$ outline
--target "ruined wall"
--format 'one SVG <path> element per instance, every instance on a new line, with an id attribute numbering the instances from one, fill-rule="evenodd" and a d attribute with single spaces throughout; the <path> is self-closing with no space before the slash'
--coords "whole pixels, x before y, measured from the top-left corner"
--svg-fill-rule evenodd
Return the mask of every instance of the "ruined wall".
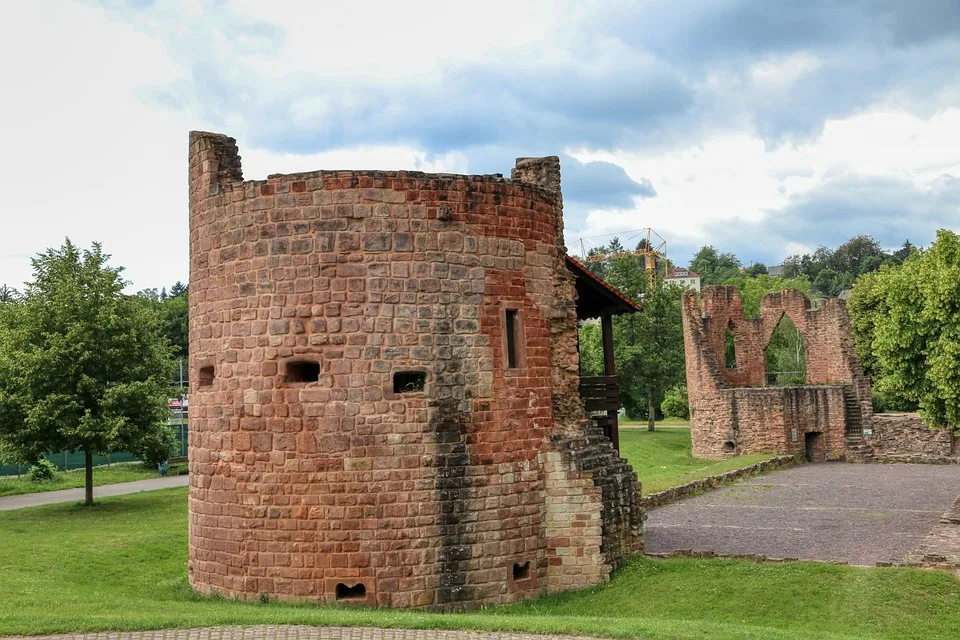
<path id="1" fill-rule="evenodd" d="M 960 452 L 957 445 L 958 438 L 953 430 L 941 429 L 931 429 L 917 413 L 898 413 L 873 415 L 872 433 L 864 433 L 864 441 L 872 448 L 868 457 L 869 461 L 886 462 L 927 463 L 947 464 L 960 462 Z"/>
<path id="2" fill-rule="evenodd" d="M 191 346 L 190 523 L 190 582 L 197 590 L 244 598 L 269 597 L 452 609 L 509 602 L 558 589 L 598 584 L 641 543 L 642 512 L 636 502 L 637 478 L 605 439 L 594 440 L 576 395 L 576 323 L 572 280 L 564 264 L 558 160 L 521 159 L 513 177 L 434 175 L 415 172 L 323 171 L 243 181 L 235 140 L 195 131 L 190 137 Z M 504 316 L 515 311 L 523 333 L 518 367 L 506 367 Z M 397 386 L 396 373 L 424 375 L 424 388 Z"/>
<path id="3" fill-rule="evenodd" d="M 683 317 L 688 391 L 692 410 L 691 431 L 694 456 L 717 459 L 758 452 L 796 453 L 805 451 L 805 434 L 824 434 L 813 444 L 821 456 L 838 459 L 846 454 L 847 431 L 857 432 L 861 424 L 870 425 L 872 404 L 869 384 L 854 353 L 851 330 L 842 300 L 825 300 L 818 309 L 810 309 L 810 302 L 799 291 L 787 290 L 767 295 L 762 299 L 760 318 L 746 319 L 738 292 L 733 286 L 713 286 L 703 289 L 701 306 L 694 291 L 683 294 Z M 766 349 L 783 315 L 789 316 L 803 337 L 806 350 L 806 387 L 766 387 Z M 724 349 L 728 327 L 734 336 L 737 356 L 736 368 L 725 367 Z"/>

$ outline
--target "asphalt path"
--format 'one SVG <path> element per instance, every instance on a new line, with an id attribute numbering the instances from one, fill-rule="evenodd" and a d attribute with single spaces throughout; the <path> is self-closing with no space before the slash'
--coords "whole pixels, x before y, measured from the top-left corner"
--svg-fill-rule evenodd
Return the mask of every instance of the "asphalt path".
<path id="1" fill-rule="evenodd" d="M 190 478 L 186 475 L 162 477 L 151 479 L 104 485 L 94 487 L 94 499 L 168 488 L 188 486 Z M 80 488 L 0 497 L 0 510 L 10 510 L 41 505 L 68 502 L 82 502 L 85 497 L 85 488 Z"/>
<path id="2" fill-rule="evenodd" d="M 899 562 L 923 541 L 960 494 L 960 465 L 866 464 L 824 463 L 804 465 L 762 476 L 650 511 L 644 532 L 645 550 L 650 553 L 668 553 L 681 550 L 708 551 L 725 554 L 756 554 L 776 558 L 847 562 L 857 565 L 873 565 L 879 562 Z"/>

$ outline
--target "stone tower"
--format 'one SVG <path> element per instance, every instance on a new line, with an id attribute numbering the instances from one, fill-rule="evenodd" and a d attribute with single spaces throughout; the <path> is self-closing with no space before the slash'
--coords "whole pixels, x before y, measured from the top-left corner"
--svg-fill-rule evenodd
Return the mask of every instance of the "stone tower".
<path id="1" fill-rule="evenodd" d="M 576 314 L 573 278 L 564 266 L 559 161 L 555 157 L 519 160 L 513 178 L 375 171 L 319 171 L 244 182 L 235 140 L 218 134 L 192 132 L 189 153 L 191 277 L 190 286 L 190 583 L 200 592 L 232 596 L 356 602 L 379 606 L 451 609 L 509 602 L 557 590 L 601 583 L 630 554 L 642 549 L 637 477 L 584 414 L 579 398 Z"/>

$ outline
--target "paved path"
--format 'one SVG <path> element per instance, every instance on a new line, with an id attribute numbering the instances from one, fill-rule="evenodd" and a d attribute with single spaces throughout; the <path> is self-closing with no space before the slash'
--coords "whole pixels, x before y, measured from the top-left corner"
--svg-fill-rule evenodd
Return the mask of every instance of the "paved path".
<path id="1" fill-rule="evenodd" d="M 744 481 L 735 485 L 650 511 L 643 536 L 647 553 L 667 553 L 679 550 L 713 551 L 725 554 L 758 554 L 770 557 L 845 562 L 860 565 L 903 561 L 906 555 L 920 545 L 960 494 L 960 465 L 860 464 L 828 463 L 801 466 Z"/>
<path id="2" fill-rule="evenodd" d="M 190 478 L 186 475 L 165 477 L 129 482 L 104 485 L 94 487 L 94 499 L 122 495 L 166 488 L 188 486 Z M 0 497 L 0 510 L 9 510 L 55 503 L 84 501 L 85 495 L 85 488 L 79 488 L 4 497 Z"/>
<path id="3" fill-rule="evenodd" d="M 552 635 L 544 636 L 505 632 L 486 632 L 464 631 L 385 629 L 362 627 L 325 627 L 274 625 L 247 627 L 224 627 L 183 630 L 164 630 L 158 631 L 95 633 L 32 637 L 32 639 L 47 638 L 62 640 L 576 640 L 572 637 Z"/>

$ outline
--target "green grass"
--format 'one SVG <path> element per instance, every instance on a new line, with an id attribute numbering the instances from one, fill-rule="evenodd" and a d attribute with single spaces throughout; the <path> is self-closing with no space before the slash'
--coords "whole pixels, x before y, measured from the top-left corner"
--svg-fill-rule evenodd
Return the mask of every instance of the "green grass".
<path id="1" fill-rule="evenodd" d="M 0 478 L 0 497 L 83 487 L 85 486 L 85 474 L 83 469 L 59 473 L 56 478 L 48 482 L 36 483 L 31 482 L 24 476 L 19 478 L 8 476 Z M 144 467 L 141 463 L 125 464 L 115 464 L 110 467 L 94 467 L 94 485 L 96 486 L 155 478 L 159 477 L 157 470 Z M 186 471 L 186 465 L 171 465 L 169 475 L 174 475 Z"/>
<path id="2" fill-rule="evenodd" d="M 500 630 L 666 640 L 697 638 L 722 640 L 843 638 L 904 640 L 960 637 L 960 580 L 946 573 L 906 569 L 864 569 L 816 564 L 765 565 L 725 560 L 636 560 L 619 571 L 608 585 L 580 592 L 556 595 L 528 603 L 459 615 L 277 604 L 263 605 L 195 596 L 187 585 L 187 524 L 186 489 L 173 489 L 105 499 L 92 509 L 63 504 L 0 513 L 0 635 L 190 627 L 235 624 L 371 625 L 389 627 Z"/>
<path id="3" fill-rule="evenodd" d="M 695 458 L 691 455 L 690 428 L 673 428 L 666 430 L 650 432 L 643 429 L 625 429 L 620 431 L 620 443 L 621 455 L 627 459 L 642 481 L 644 494 L 650 494 L 713 475 L 740 468 L 774 457 L 774 454 L 758 454 L 741 456 L 723 461 L 714 461 Z"/>
<path id="4" fill-rule="evenodd" d="M 667 418 L 655 422 L 655 427 L 689 427 L 690 423 L 688 419 L 674 418 Z M 624 417 L 619 419 L 620 426 L 633 427 L 642 427 L 646 428 L 649 423 L 645 420 L 636 420 Z"/>

